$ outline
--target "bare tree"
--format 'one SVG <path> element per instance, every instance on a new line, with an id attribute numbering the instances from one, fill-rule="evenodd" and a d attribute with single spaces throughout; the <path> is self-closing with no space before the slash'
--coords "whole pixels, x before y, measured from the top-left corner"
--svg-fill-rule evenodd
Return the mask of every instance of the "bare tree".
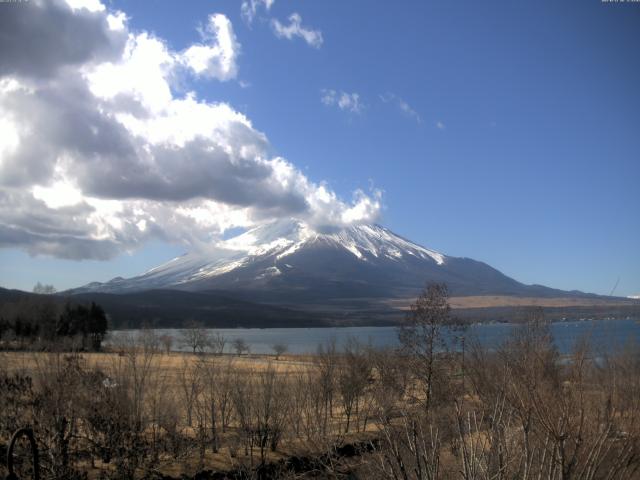
<path id="1" fill-rule="evenodd" d="M 266 371 L 260 373 L 256 382 L 255 401 L 254 411 L 256 415 L 256 432 L 260 449 L 261 463 L 265 463 L 267 447 L 272 451 L 276 450 L 284 432 L 288 416 L 289 397 L 287 393 L 287 382 L 282 376 L 277 374 L 273 366 L 269 365 Z"/>
<path id="2" fill-rule="evenodd" d="M 443 329 L 452 323 L 448 301 L 448 292 L 445 284 L 428 284 L 411 307 L 403 325 L 399 328 L 398 335 L 403 351 L 408 361 L 408 366 L 422 390 L 419 400 L 423 403 L 426 412 L 428 412 L 433 402 L 433 391 L 434 381 L 437 374 L 436 354 L 446 348 L 445 339 L 443 335 Z"/>
<path id="3" fill-rule="evenodd" d="M 288 347 L 286 344 L 282 343 L 277 343 L 273 345 L 272 344 L 272 349 L 274 352 L 276 356 L 276 360 L 279 360 L 279 357 L 284 354 L 288 351 Z"/>
<path id="4" fill-rule="evenodd" d="M 349 432 L 350 425 L 353 413 L 358 414 L 359 408 L 360 400 L 363 395 L 368 382 L 371 371 L 371 365 L 366 353 L 356 339 L 350 338 L 345 348 L 344 357 L 338 370 L 338 387 L 342 401 L 343 410 L 346 417 L 345 433 Z"/>
<path id="5" fill-rule="evenodd" d="M 201 380 L 198 374 L 200 373 L 190 361 L 188 358 L 184 358 L 178 373 L 178 380 L 181 396 L 185 410 L 187 424 L 190 428 L 193 423 L 193 410 L 194 404 L 201 390 Z"/>
<path id="6" fill-rule="evenodd" d="M 333 416 L 333 401 L 336 388 L 338 361 L 338 356 L 335 338 L 331 338 L 326 345 L 319 344 L 314 360 L 314 364 L 317 374 L 315 378 L 317 382 L 317 389 L 319 396 L 319 402 L 316 407 L 319 419 L 322 419 L 321 426 L 321 433 L 324 437 L 327 433 L 329 418 Z"/>
<path id="7" fill-rule="evenodd" d="M 512 335 L 494 352 L 476 345 L 472 350 L 470 377 L 474 395 L 478 400 L 470 410 L 465 411 L 456 401 L 456 414 L 459 432 L 458 450 L 462 465 L 463 479 L 511 478 L 536 479 L 544 478 L 567 480 L 572 478 L 589 479 L 635 478 L 639 472 L 640 434 L 640 384 L 636 357 L 636 367 L 622 370 L 614 357 L 621 358 L 618 354 L 595 357 L 585 342 L 578 342 L 570 357 L 562 359 L 556 349 L 541 310 L 531 310 L 527 323 L 515 329 Z"/>
<path id="8" fill-rule="evenodd" d="M 253 465 L 253 455 L 254 447 L 258 448 L 260 464 L 265 465 L 268 450 L 275 451 L 284 433 L 289 413 L 289 399 L 287 382 L 275 370 L 271 364 L 265 371 L 254 373 L 248 380 L 246 373 L 242 379 L 238 378 L 234 383 L 233 398 L 236 413 L 245 442 L 245 450 L 249 455 L 251 468 Z"/>
<path id="9" fill-rule="evenodd" d="M 261 370 L 230 355 L 224 357 L 183 355 L 173 359 L 158 355 L 159 338 L 150 330 L 137 337 L 121 336 L 121 354 L 82 357 L 78 354 L 0 352 L 0 450 L 17 426 L 34 425 L 41 454 L 43 478 L 158 478 L 182 465 L 183 472 L 205 467 L 207 458 L 217 462 L 228 452 L 231 461 L 250 478 L 262 478 L 266 461 L 285 452 L 303 452 L 319 470 L 311 473 L 339 478 L 346 468 L 363 478 L 405 480 L 457 478 L 464 480 L 634 480 L 640 475 L 640 349 L 635 345 L 619 351 L 593 352 L 587 342 L 578 342 L 571 354 L 559 355 L 542 311 L 537 310 L 500 345 L 489 349 L 474 341 L 469 344 L 466 382 L 459 376 L 459 354 L 435 348 L 444 342 L 444 330 L 430 337 L 433 368 L 430 405 L 425 409 L 428 398 L 427 380 L 416 369 L 427 364 L 409 348 L 374 351 L 350 339 L 340 352 L 333 341 L 320 347 L 310 363 L 299 362 L 290 372 L 271 361 Z M 353 430 L 367 432 L 357 438 L 372 440 L 367 452 L 344 463 L 335 447 Z M 304 477 L 304 471 L 278 478 Z M 8 473 L 0 461 L 0 478 Z M 31 478 L 25 468 L 19 478 Z M 423 324 L 412 325 L 420 335 Z M 445 329 L 446 321 L 432 328 Z"/>
<path id="10" fill-rule="evenodd" d="M 251 352 L 250 351 L 250 347 L 248 343 L 242 338 L 238 338 L 234 340 L 233 340 L 232 344 L 235 351 L 237 355 L 241 355 L 246 352 L 247 353 Z"/>
<path id="11" fill-rule="evenodd" d="M 162 344 L 166 354 L 169 355 L 171 352 L 173 344 L 174 339 L 172 335 L 164 334 L 159 337 L 159 339 Z"/>
<path id="12" fill-rule="evenodd" d="M 426 416 L 424 412 L 412 412 L 403 409 L 400 418 L 394 422 L 385 422 L 380 427 L 382 435 L 381 446 L 378 451 L 379 459 L 379 470 L 383 478 L 398 480 L 436 480 L 442 478 L 452 478 L 441 473 L 441 455 L 442 439 L 439 429 L 429 422 L 425 422 Z"/>
<path id="13" fill-rule="evenodd" d="M 33 289 L 33 293 L 39 294 L 43 294 L 47 295 L 56 293 L 57 291 L 55 287 L 53 285 L 49 284 L 42 284 L 42 283 L 38 281 L 34 287 Z"/>
<path id="14" fill-rule="evenodd" d="M 146 327 L 141 329 L 141 330 L 137 338 L 137 346 L 142 349 L 143 352 L 158 353 L 161 341 L 160 337 L 156 333 L 154 329 Z"/>
<path id="15" fill-rule="evenodd" d="M 81 376 L 80 360 L 78 356 L 64 356 L 58 353 L 50 357 L 44 362 L 38 361 L 37 373 L 39 377 L 39 392 L 35 402 L 36 410 L 36 417 L 40 420 L 39 431 L 41 440 L 46 446 L 46 453 L 42 459 L 47 470 L 51 471 L 55 478 L 65 478 L 73 475 L 70 456 L 72 448 L 71 443 L 75 435 L 79 416 L 79 406 L 76 398 L 69 393 L 76 391 L 80 388 Z"/>
<path id="16" fill-rule="evenodd" d="M 180 330 L 181 342 L 182 345 L 191 349 L 193 353 L 203 353 L 210 344 L 210 336 L 208 331 L 203 327 L 201 323 L 195 322 L 188 322 L 182 330 Z"/>
<path id="17" fill-rule="evenodd" d="M 212 335 L 209 340 L 209 345 L 212 351 L 216 355 L 223 355 L 224 351 L 227 341 L 223 335 L 216 331 L 215 335 Z"/>
<path id="18" fill-rule="evenodd" d="M 197 364 L 197 376 L 200 381 L 201 387 L 196 403 L 196 408 L 199 419 L 199 423 L 203 429 L 208 429 L 210 434 L 202 433 L 203 440 L 209 444 L 214 453 L 218 452 L 221 440 L 221 432 L 224 433 L 229 420 L 231 397 L 231 373 L 233 369 L 231 358 L 228 362 L 212 359 L 212 357 L 203 357 Z"/>
<path id="19" fill-rule="evenodd" d="M 394 410 L 403 398 L 409 385 L 410 377 L 410 373 L 407 369 L 403 357 L 394 350 L 396 349 L 387 348 L 383 349 L 377 349 L 370 352 L 371 363 L 376 377 L 376 381 L 373 386 L 373 393 L 378 411 L 377 417 L 384 422 L 389 420 Z"/>

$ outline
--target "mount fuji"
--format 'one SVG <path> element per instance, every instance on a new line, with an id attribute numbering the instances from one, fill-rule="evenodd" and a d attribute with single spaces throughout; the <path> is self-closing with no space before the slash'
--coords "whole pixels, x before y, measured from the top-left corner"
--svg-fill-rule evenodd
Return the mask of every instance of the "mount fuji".
<path id="1" fill-rule="evenodd" d="M 202 252 L 185 254 L 133 278 L 125 279 L 119 277 L 105 283 L 95 282 L 73 290 L 73 294 L 97 292 L 121 294 L 161 289 L 167 289 L 191 292 L 218 291 L 243 300 L 283 306 L 342 306 L 412 298 L 428 282 L 445 282 L 453 296 L 499 295 L 533 297 L 548 297 L 587 296 L 580 292 L 568 292 L 535 285 L 524 285 L 486 264 L 472 259 L 448 256 L 412 242 L 379 225 L 354 225 L 338 229 L 318 230 L 299 220 L 288 219 L 258 226 Z"/>

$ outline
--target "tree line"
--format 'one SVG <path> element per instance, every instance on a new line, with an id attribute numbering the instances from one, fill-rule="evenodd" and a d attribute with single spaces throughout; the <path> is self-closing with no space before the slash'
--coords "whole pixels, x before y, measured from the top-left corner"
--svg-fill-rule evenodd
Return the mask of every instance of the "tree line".
<path id="1" fill-rule="evenodd" d="M 93 302 L 85 305 L 49 295 L 28 295 L 15 300 L 0 303 L 0 345 L 6 349 L 16 348 L 20 349 L 29 348 L 43 349 L 52 347 L 73 350 L 99 350 L 107 332 L 108 326 L 108 318 L 102 307 Z"/>
<path id="2" fill-rule="evenodd" d="M 416 300 L 399 331 L 399 349 L 374 349 L 353 338 L 340 350 L 333 341 L 320 345 L 314 355 L 298 361 L 285 371 L 279 361 L 252 364 L 242 355 L 162 355 L 159 340 L 154 331 L 123 339 L 121 353 L 104 365 L 91 364 L 81 355 L 50 354 L 29 371 L 0 370 L 0 409 L 8 414 L 0 418 L 0 445 L 6 442 L 11 430 L 28 423 L 33 426 L 41 448 L 45 478 L 82 478 L 91 468 L 90 476 L 105 478 L 157 478 L 165 470 L 193 473 L 211 468 L 212 458 L 225 459 L 236 469 L 236 478 L 301 478 L 303 463 L 317 476 L 331 478 L 357 478 L 407 480 L 464 479 L 536 479 L 559 480 L 634 479 L 640 473 L 640 350 L 634 344 L 614 352 L 592 352 L 586 339 L 578 343 L 569 357 L 558 354 L 542 311 L 530 310 L 528 320 L 500 345 L 490 349 L 473 340 L 452 318 L 444 285 L 430 285 Z M 451 349 L 445 338 L 453 327 L 462 348 Z M 343 460 L 338 453 L 353 445 L 367 445 Z M 276 459 L 295 455 L 298 460 L 284 462 Z"/>

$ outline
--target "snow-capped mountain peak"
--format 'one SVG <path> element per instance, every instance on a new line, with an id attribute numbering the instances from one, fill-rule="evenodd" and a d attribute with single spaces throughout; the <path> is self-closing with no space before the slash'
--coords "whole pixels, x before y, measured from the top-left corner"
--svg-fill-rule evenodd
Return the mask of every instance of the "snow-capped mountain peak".
<path id="1" fill-rule="evenodd" d="M 330 239 L 349 251 L 359 258 L 364 259 L 367 254 L 373 255 L 374 257 L 385 256 L 392 259 L 397 259 L 401 258 L 405 255 L 410 255 L 424 258 L 429 257 L 435 261 L 438 265 L 442 265 L 445 260 L 445 255 L 420 246 L 402 238 L 383 227 L 378 225 L 355 225 L 336 232 L 325 235 L 325 238 Z"/>
<path id="2" fill-rule="evenodd" d="M 378 225 L 359 224 L 340 228 L 324 230 L 315 229 L 300 220 L 288 219 L 260 225 L 232 238 L 222 241 L 203 251 L 187 253 L 131 279 L 115 279 L 105 284 L 89 284 L 83 289 L 104 291 L 137 290 L 156 288 L 179 288 L 196 283 L 236 274 L 242 277 L 252 276 L 253 281 L 263 282 L 286 271 L 304 268 L 299 265 L 302 253 L 307 252 L 317 256 L 327 251 L 346 255 L 354 261 L 376 265 L 412 261 L 428 262 L 436 266 L 444 266 L 447 256 L 411 242 Z"/>
<path id="3" fill-rule="evenodd" d="M 338 229 L 331 229 L 325 232 L 312 229 L 309 225 L 297 220 L 286 220 L 259 226 L 219 244 L 220 248 L 236 251 L 242 251 L 251 256 L 259 256 L 276 252 L 277 258 L 281 259 L 296 252 L 300 247 L 308 243 L 324 242 L 346 250 L 357 258 L 365 261 L 370 256 L 376 257 L 385 256 L 394 259 L 402 258 L 405 254 L 424 258 L 429 257 L 439 265 L 444 263 L 445 256 L 435 251 L 422 247 L 400 237 L 379 225 L 358 224 Z"/>
<path id="4" fill-rule="evenodd" d="M 106 283 L 91 283 L 68 293 L 128 293 L 159 289 L 185 290 L 207 294 L 214 292 L 240 300 L 296 308 L 303 306 L 317 312 L 326 307 L 333 309 L 334 314 L 345 315 L 347 311 L 361 308 L 386 309 L 397 299 L 412 299 L 429 282 L 446 283 L 452 296 L 513 295 L 522 297 L 582 295 L 580 292 L 566 292 L 537 285 L 524 285 L 486 264 L 472 259 L 447 256 L 414 243 L 379 225 L 356 224 L 341 228 L 316 228 L 299 220 L 288 219 L 260 225 L 203 250 L 187 253 L 136 277 L 125 279 L 117 277 Z"/>

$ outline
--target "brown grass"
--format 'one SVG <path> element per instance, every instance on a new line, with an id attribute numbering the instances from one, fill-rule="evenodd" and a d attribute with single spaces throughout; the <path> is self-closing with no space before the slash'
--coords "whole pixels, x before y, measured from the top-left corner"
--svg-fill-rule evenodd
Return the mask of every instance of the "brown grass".
<path id="1" fill-rule="evenodd" d="M 500 296 L 497 295 L 493 296 L 472 296 L 450 297 L 449 302 L 452 309 L 475 308 L 504 307 L 582 307 L 605 306 L 635 305 L 640 304 L 640 302 L 630 299 L 615 298 L 610 300 L 598 298 L 575 298 L 571 297 L 551 298 Z M 399 299 L 389 300 L 389 305 L 402 310 L 406 310 L 413 303 L 414 299 Z"/>
<path id="2" fill-rule="evenodd" d="M 176 376 L 186 361 L 192 363 L 204 357 L 209 361 L 224 363 L 232 360 L 235 367 L 239 369 L 254 372 L 262 372 L 271 366 L 276 372 L 281 374 L 307 371 L 311 366 L 311 358 L 307 355 L 281 355 L 277 361 L 273 355 L 252 354 L 248 355 L 228 355 L 216 356 L 207 354 L 199 355 L 182 352 L 173 352 L 169 354 L 163 353 L 157 353 L 153 355 L 151 368 L 155 370 L 161 370 L 170 377 Z M 2 351 L 0 355 L 4 370 L 8 372 L 19 372 L 31 375 L 40 365 L 46 365 L 52 357 L 59 354 L 43 352 L 15 351 Z M 125 360 L 122 354 L 107 351 L 99 353 L 93 352 L 80 354 L 86 367 L 107 370 Z"/>
<path id="3" fill-rule="evenodd" d="M 305 372 L 313 368 L 313 358 L 308 355 L 282 354 L 277 361 L 274 355 L 253 354 L 240 356 L 227 354 L 220 356 L 209 354 L 194 354 L 182 352 L 163 353 L 155 352 L 151 357 L 150 369 L 147 374 L 150 378 L 162 379 L 163 396 L 178 399 L 174 405 L 179 408 L 183 424 L 187 415 L 180 400 L 181 396 L 180 375 L 186 364 L 193 365 L 200 359 L 225 365 L 231 360 L 235 371 L 249 374 L 265 372 L 269 368 L 274 369 L 278 375 L 292 375 Z M 9 374 L 18 373 L 36 378 L 57 361 L 55 357 L 72 355 L 69 353 L 59 353 L 16 351 L 0 351 L 0 362 L 3 371 Z M 83 370 L 100 369 L 108 375 L 126 367 L 127 353 L 109 352 L 86 352 L 79 354 Z M 239 462 L 247 462 L 241 447 L 238 453 L 241 457 L 233 458 L 230 447 L 225 439 L 233 435 L 233 430 L 225 434 L 219 433 L 223 444 L 217 454 L 207 450 L 204 460 L 205 467 L 217 471 L 224 471 L 238 468 Z M 189 457 L 176 461 L 161 461 L 163 474 L 178 476 L 182 474 L 193 475 L 200 470 L 195 451 Z M 281 443 L 281 448 L 276 452 L 268 452 L 269 461 L 276 461 L 287 456 L 300 454 L 309 450 L 303 442 L 288 442 Z M 89 479 L 98 478 L 101 471 L 111 467 L 96 460 L 93 469 L 88 463 L 85 466 Z M 195 440 L 196 434 L 195 428 L 182 427 L 182 432 Z M 339 423 L 342 418 L 336 406 L 334 422 Z M 0 479 L 3 472 L 0 464 Z M 369 425 L 368 430 L 372 429 L 374 425 Z"/>

